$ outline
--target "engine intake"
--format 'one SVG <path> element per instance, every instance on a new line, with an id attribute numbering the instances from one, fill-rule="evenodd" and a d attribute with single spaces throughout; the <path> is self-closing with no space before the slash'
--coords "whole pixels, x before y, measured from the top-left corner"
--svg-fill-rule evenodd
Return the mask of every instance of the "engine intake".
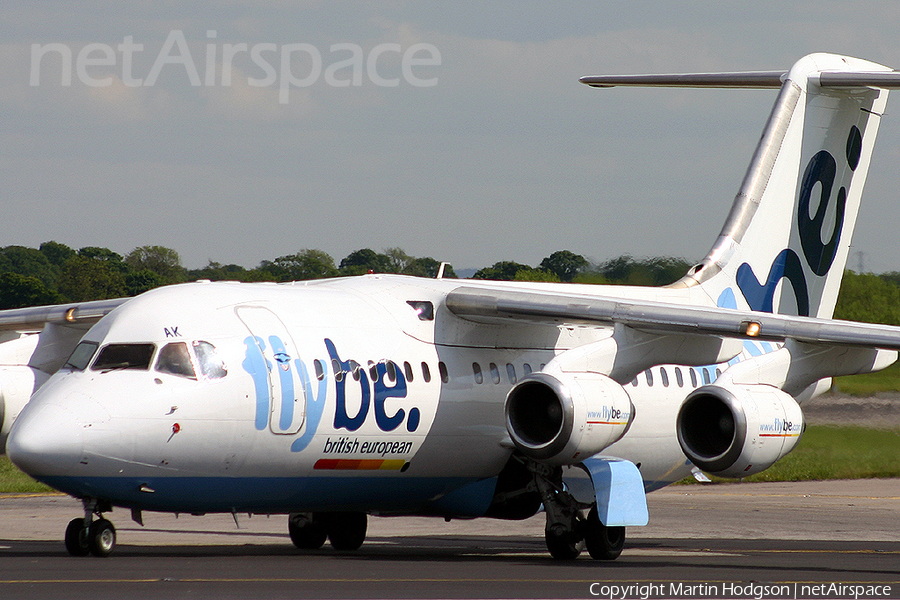
<path id="1" fill-rule="evenodd" d="M 727 386 L 708 385 L 697 389 L 687 396 L 679 411 L 676 424 L 678 441 L 687 457 L 701 470 L 723 477 L 744 477 L 763 471 L 792 450 L 799 440 L 805 427 L 801 408 L 790 395 L 776 388 L 765 385 Z"/>
<path id="2" fill-rule="evenodd" d="M 509 391 L 505 407 L 507 429 L 516 447 L 531 459 L 552 464 L 575 464 L 599 452 L 622 437 L 632 422 L 634 412 L 629 396 L 622 386 L 608 377 L 593 373 L 564 373 L 551 375 L 543 372 L 535 372 L 524 378 Z"/>
<path id="3" fill-rule="evenodd" d="M 5 366 L 0 368 L 0 454 L 4 454 L 6 441 L 11 427 L 16 418 L 30 398 L 34 390 L 49 377 L 42 372 L 27 366 Z"/>

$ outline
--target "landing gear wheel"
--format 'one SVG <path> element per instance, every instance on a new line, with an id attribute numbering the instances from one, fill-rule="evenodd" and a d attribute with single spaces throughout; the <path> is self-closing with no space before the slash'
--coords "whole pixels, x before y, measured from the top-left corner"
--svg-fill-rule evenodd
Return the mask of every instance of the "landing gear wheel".
<path id="1" fill-rule="evenodd" d="M 297 548 L 307 550 L 313 550 L 321 548 L 326 541 L 328 532 L 325 523 L 321 517 L 312 513 L 293 513 L 289 516 L 288 523 L 288 529 L 291 541 Z"/>
<path id="2" fill-rule="evenodd" d="M 585 529 L 585 541 L 587 549 L 591 557 L 597 560 L 614 560 L 619 557 L 623 549 L 625 541 L 625 527 L 607 527 L 600 522 L 596 506 L 589 511 Z"/>
<path id="3" fill-rule="evenodd" d="M 75 518 L 68 523 L 65 534 L 65 546 L 70 555 L 75 556 L 87 556 L 90 552 L 90 548 L 88 540 L 89 531 L 85 524 L 84 518 Z"/>
<path id="4" fill-rule="evenodd" d="M 354 551 L 360 548 L 366 538 L 367 524 L 367 515 L 363 513 L 345 512 L 347 513 L 327 513 L 322 515 L 324 518 L 327 514 L 328 532 L 328 537 L 333 549 L 340 551 Z"/>
<path id="5" fill-rule="evenodd" d="M 558 560 L 573 560 L 578 557 L 581 552 L 580 541 L 571 531 L 561 527 L 550 527 L 545 530 L 545 539 L 546 545 L 552 557 Z"/>
<path id="6" fill-rule="evenodd" d="M 88 542 L 90 553 L 97 557 L 108 557 L 114 549 L 116 541 L 116 534 L 114 526 L 110 521 L 101 518 L 90 525 L 88 536 Z"/>

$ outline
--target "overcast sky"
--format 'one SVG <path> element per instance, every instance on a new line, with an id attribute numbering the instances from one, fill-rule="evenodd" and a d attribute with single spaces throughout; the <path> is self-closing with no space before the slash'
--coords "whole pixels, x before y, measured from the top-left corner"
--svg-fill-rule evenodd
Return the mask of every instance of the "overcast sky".
<path id="1" fill-rule="evenodd" d="M 201 268 L 210 260 L 247 266 L 306 248 L 324 249 L 338 261 L 356 249 L 399 247 L 411 254 L 450 261 L 457 269 L 486 266 L 504 259 L 535 265 L 555 250 L 568 249 L 599 261 L 622 254 L 679 256 L 696 262 L 709 250 L 734 197 L 777 92 L 769 91 L 590 89 L 576 81 L 585 74 L 787 69 L 799 56 L 819 50 L 847 54 L 900 68 L 900 2 L 871 2 L 502 2 L 411 2 L 221 1 L 35 0 L 4 5 L 0 15 L 0 216 L 0 246 L 56 240 L 74 247 L 105 246 L 123 254 L 140 245 L 164 245 L 178 250 L 186 267 Z M 876 272 L 899 270 L 900 168 L 900 96 L 896 94 L 882 123 L 849 264 Z M 70 85 L 64 84 L 65 49 L 71 52 Z M 282 88 L 291 75 L 301 84 Z M 290 73 L 280 62 L 287 52 Z"/>

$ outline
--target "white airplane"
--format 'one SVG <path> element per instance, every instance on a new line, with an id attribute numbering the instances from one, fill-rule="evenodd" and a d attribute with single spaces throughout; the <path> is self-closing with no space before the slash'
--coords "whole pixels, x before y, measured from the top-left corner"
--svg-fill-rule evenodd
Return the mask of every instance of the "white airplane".
<path id="1" fill-rule="evenodd" d="M 44 483 L 83 500 L 84 514 L 71 520 L 64 537 L 70 554 L 107 556 L 115 546 L 115 528 L 103 514 L 122 506 L 140 523 L 143 511 L 287 514 L 289 537 L 298 548 L 358 549 L 366 536 L 367 515 L 420 515 L 522 519 L 546 510 L 546 542 L 552 557 L 574 559 L 585 546 L 595 559 L 615 559 L 623 549 L 626 527 L 647 524 L 646 493 L 700 471 L 739 478 L 766 469 L 794 447 L 805 429 L 800 405 L 829 387 L 828 377 L 877 370 L 897 360 L 900 328 L 828 320 L 832 315 L 877 131 L 890 89 L 900 86 L 900 74 L 872 62 L 824 53 L 802 58 L 787 72 L 585 77 L 581 82 L 598 88 L 618 85 L 777 88 L 779 95 L 728 218 L 709 255 L 675 284 L 661 288 L 431 279 L 381 275 L 282 284 L 196 283 L 160 288 L 131 299 L 0 312 L 0 325 L 11 339 L 0 346 L 3 427 L 8 455 L 19 468 Z"/>

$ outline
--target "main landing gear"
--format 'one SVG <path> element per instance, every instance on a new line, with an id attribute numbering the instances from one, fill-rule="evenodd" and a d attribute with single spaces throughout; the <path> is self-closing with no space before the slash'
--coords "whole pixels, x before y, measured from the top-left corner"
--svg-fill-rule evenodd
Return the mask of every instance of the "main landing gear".
<path id="1" fill-rule="evenodd" d="M 540 493 L 546 513 L 545 540 L 548 549 L 553 558 L 561 560 L 572 560 L 579 556 L 585 546 L 591 557 L 597 560 L 614 560 L 621 554 L 625 540 L 625 527 L 607 527 L 600 521 L 596 505 L 590 505 L 578 502 L 563 486 L 561 468 L 528 461 L 528 467 L 534 474 L 534 481 Z M 584 518 L 583 511 L 590 509 Z"/>
<path id="2" fill-rule="evenodd" d="M 366 538 L 367 524 L 367 517 L 366 513 L 350 512 L 327 512 L 323 513 L 291 513 L 288 520 L 288 529 L 291 540 L 297 548 L 307 550 L 314 550 L 322 547 L 327 539 L 335 550 L 342 551 L 354 551 L 360 548 Z"/>
<path id="3" fill-rule="evenodd" d="M 71 556 L 86 556 L 90 554 L 99 557 L 108 557 L 115 547 L 116 533 L 113 524 L 108 520 L 102 517 L 102 512 L 112 510 L 111 506 L 104 504 L 92 499 L 83 499 L 85 514 L 83 518 L 75 518 L 68 524 L 65 534 L 65 546 Z M 93 516 L 97 515 L 98 519 L 94 521 Z"/>

